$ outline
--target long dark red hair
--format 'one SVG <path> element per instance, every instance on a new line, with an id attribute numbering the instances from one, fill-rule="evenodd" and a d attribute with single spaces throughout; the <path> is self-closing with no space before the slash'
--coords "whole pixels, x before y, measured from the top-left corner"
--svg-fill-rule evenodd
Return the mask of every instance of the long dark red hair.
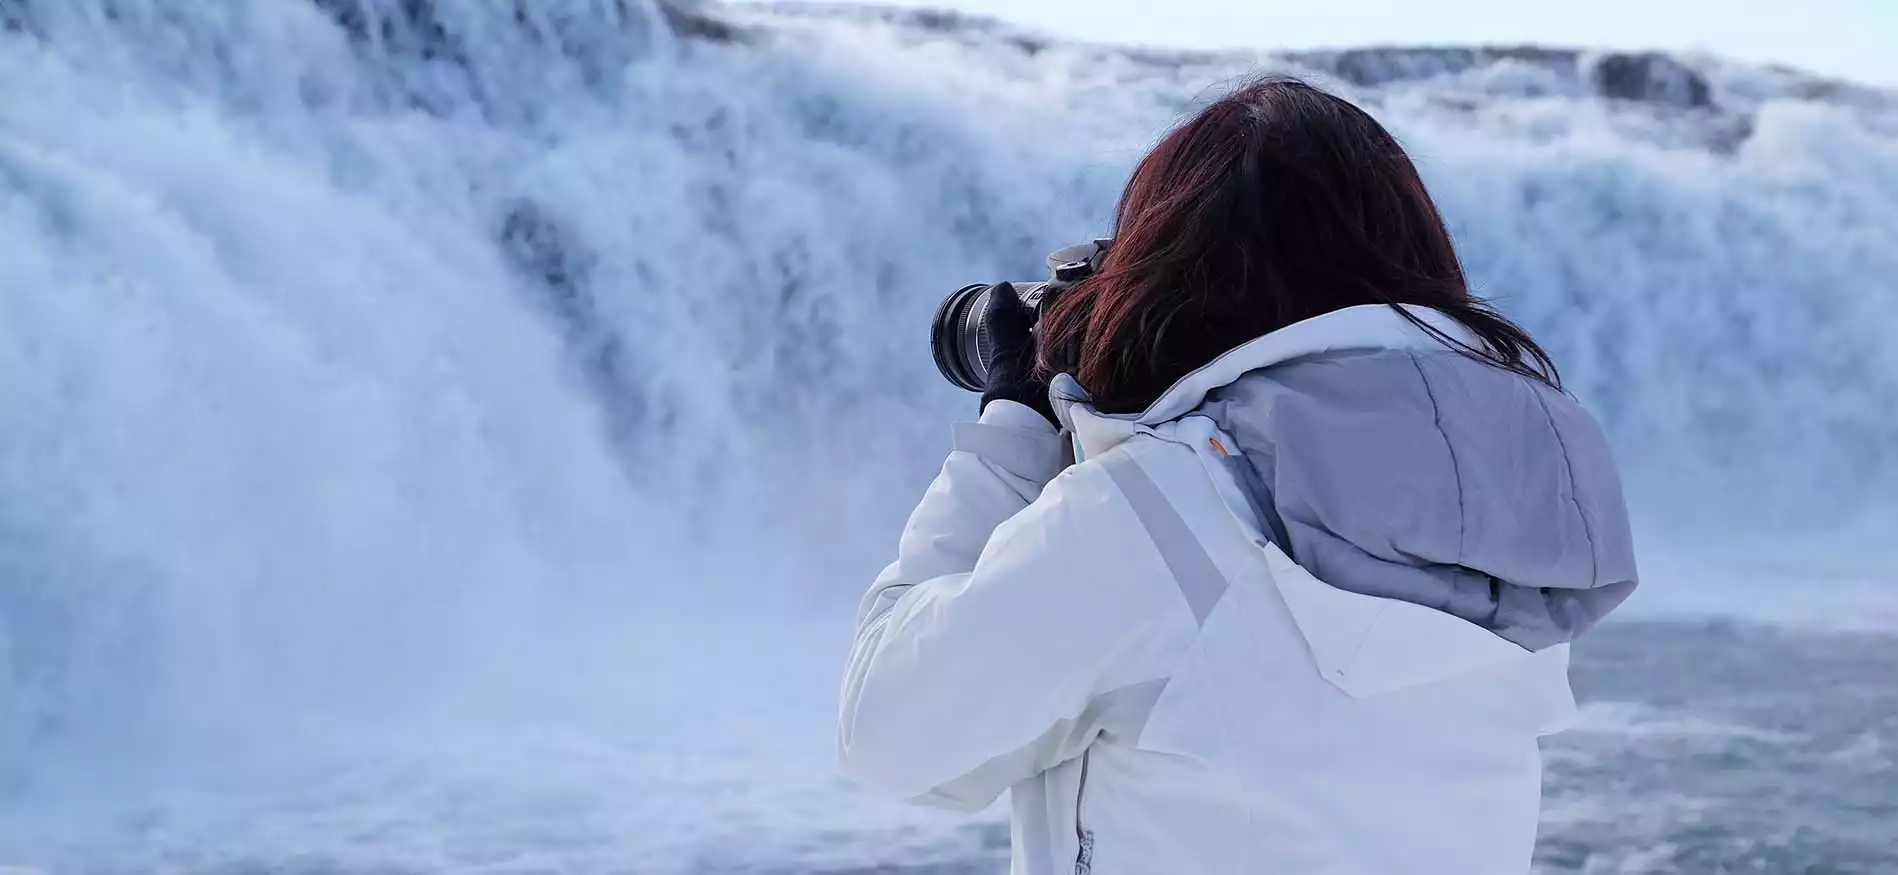
<path id="1" fill-rule="evenodd" d="M 1408 156 L 1390 133 L 1361 108 L 1295 79 L 1259 80 L 1219 100 L 1167 135 L 1137 167 L 1118 207 L 1114 244 L 1098 274 L 1070 289 L 1050 306 L 1042 321 L 1042 365 L 1047 370 L 1073 373 L 1103 412 L 1140 412 L 1181 377 L 1240 344 L 1300 321 L 1357 304 L 1416 305 L 1437 309 L 1468 326 L 1484 343 L 1467 346 L 1404 314 L 1454 348 L 1558 388 L 1560 379 L 1552 360 L 1524 330 L 1472 295 L 1445 224 Z"/>

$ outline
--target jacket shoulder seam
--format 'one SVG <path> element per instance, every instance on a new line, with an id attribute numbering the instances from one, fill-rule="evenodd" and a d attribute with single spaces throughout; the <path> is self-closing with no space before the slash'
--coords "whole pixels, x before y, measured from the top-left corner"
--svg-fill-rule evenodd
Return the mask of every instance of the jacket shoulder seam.
<path id="1" fill-rule="evenodd" d="M 1585 538 L 1589 544 L 1590 572 L 1590 587 L 1594 586 L 1600 579 L 1599 554 L 1591 524 L 1577 494 L 1577 484 L 1572 457 L 1566 445 L 1566 440 L 1555 421 L 1546 399 L 1535 387 L 1529 386 L 1529 390 L 1540 408 L 1561 452 L 1564 472 L 1568 481 L 1569 501 L 1575 510 Z"/>
<path id="2" fill-rule="evenodd" d="M 1455 447 L 1443 426 L 1441 408 L 1416 350 L 1404 350 L 1416 370 L 1420 381 L 1431 404 L 1433 425 L 1443 440 L 1455 483 L 1458 507 L 1458 540 L 1455 554 L 1457 563 L 1461 563 L 1464 555 L 1467 524 L 1467 513 L 1465 505 L 1465 487 Z"/>

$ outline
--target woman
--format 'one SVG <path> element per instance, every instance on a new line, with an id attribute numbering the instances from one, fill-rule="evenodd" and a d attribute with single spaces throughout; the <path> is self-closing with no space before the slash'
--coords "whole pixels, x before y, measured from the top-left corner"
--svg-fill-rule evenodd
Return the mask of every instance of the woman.
<path id="1" fill-rule="evenodd" d="M 853 776 L 916 800 L 975 811 L 1012 787 L 1014 873 L 1525 874 L 1536 835 L 1541 772 L 1537 741 L 1573 716 L 1566 645 L 1626 598 L 1637 581 L 1619 481 L 1598 425 L 1560 389 L 1554 364 L 1529 335 L 1470 294 L 1447 231 L 1412 164 L 1393 138 L 1360 108 L 1294 80 L 1261 81 L 1217 102 L 1165 138 L 1137 169 L 1117 211 L 1117 239 L 1099 271 L 1051 304 L 1039 328 L 1013 295 L 999 294 L 985 315 L 998 348 L 979 423 L 958 427 L 953 450 L 865 602 L 844 686 L 840 755 Z"/>

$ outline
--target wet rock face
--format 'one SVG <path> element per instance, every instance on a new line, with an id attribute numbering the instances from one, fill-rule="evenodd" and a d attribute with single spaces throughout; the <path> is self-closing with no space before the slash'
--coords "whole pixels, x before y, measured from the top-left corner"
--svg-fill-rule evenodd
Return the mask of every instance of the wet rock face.
<path id="1" fill-rule="evenodd" d="M 1686 109 L 1707 109 L 1713 107 L 1711 89 L 1705 78 L 1692 69 L 1669 57 L 1658 53 L 1614 53 L 1603 56 L 1596 61 L 1593 71 L 1593 80 L 1599 93 L 1607 98 L 1665 105 Z"/>
<path id="2" fill-rule="evenodd" d="M 311 0 L 359 43 L 370 38 L 372 21 L 379 32 L 372 35 L 385 44 L 391 43 L 427 58 L 459 58 L 459 51 L 453 37 L 435 12 L 439 0 Z M 654 0 L 653 4 L 668 28 L 681 37 L 719 42 L 733 42 L 741 38 L 740 29 L 708 14 L 696 0 Z M 619 20 L 631 20 L 633 0 L 616 0 Z M 527 6 L 533 0 L 515 0 L 515 22 L 526 24 Z"/>
<path id="3" fill-rule="evenodd" d="M 437 10 L 444 6 L 452 6 L 464 0 L 305 0 L 336 23 L 355 44 L 375 43 L 386 51 L 429 59 L 464 61 L 462 47 Z M 647 5 L 658 13 L 666 28 L 681 38 L 713 42 L 737 42 L 746 36 L 742 29 L 713 15 L 701 0 L 613 0 L 594 11 L 614 11 L 616 16 L 598 20 L 637 21 L 636 7 Z M 39 34 L 46 7 L 67 3 L 85 4 L 103 21 L 162 19 L 169 13 L 163 4 L 151 4 L 136 0 L 0 0 L 0 34 L 15 33 Z M 542 0 L 512 0 L 513 21 L 527 27 L 533 6 Z"/>
<path id="4" fill-rule="evenodd" d="M 461 59 L 461 49 L 437 17 L 432 0 L 402 0 L 386 10 L 379 10 L 364 0 L 314 0 L 315 5 L 329 16 L 358 44 L 373 40 L 400 52 L 410 52 L 428 59 L 442 58 Z"/>
<path id="5" fill-rule="evenodd" d="M 682 37 L 710 42 L 729 43 L 742 41 L 744 34 L 737 26 L 712 16 L 704 11 L 701 4 L 687 0 L 673 2 L 659 1 L 657 6 L 668 27 L 676 34 Z"/>
<path id="6" fill-rule="evenodd" d="M 1686 64 L 1662 53 L 1612 53 L 1591 57 L 1575 50 L 1532 46 L 1489 46 L 1429 48 L 1371 48 L 1291 53 L 1288 58 L 1361 87 L 1375 88 L 1395 83 L 1451 76 L 1502 62 L 1544 69 L 1606 98 L 1683 109 L 1713 109 L 1712 89 L 1704 75 Z"/>
<path id="7" fill-rule="evenodd" d="M 1539 66 L 1555 67 L 1573 65 L 1577 56 L 1575 51 L 1531 46 L 1492 46 L 1488 47 L 1400 48 L 1367 48 L 1330 51 L 1292 53 L 1290 57 L 1362 87 L 1375 87 L 1392 82 L 1428 78 L 1440 75 L 1452 75 L 1501 60 L 1515 60 Z"/>
<path id="8" fill-rule="evenodd" d="M 592 268 L 592 257 L 569 242 L 567 232 L 533 201 L 523 200 L 511 203 L 505 212 L 497 241 L 500 248 L 511 264 L 523 275 L 540 280 L 561 310 L 586 309 L 583 291 Z M 584 312 L 575 311 L 566 315 L 585 316 Z"/>

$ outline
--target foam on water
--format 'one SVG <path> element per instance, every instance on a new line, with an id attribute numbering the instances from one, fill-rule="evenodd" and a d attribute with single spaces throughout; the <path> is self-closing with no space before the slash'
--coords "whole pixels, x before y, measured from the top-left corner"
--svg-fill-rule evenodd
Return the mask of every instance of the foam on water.
<path id="1" fill-rule="evenodd" d="M 1872 544 L 1890 522 L 1898 476 L 1898 134 L 1888 96 L 1702 58 L 1673 61 L 1653 94 L 1606 102 L 1600 60 L 1573 54 L 1202 56 L 1124 52 L 936 17 L 575 0 L 545 2 L 0 0 L 0 492 L 0 792 L 22 816 L 0 826 L 0 851 L 107 825 L 139 833 L 138 810 L 171 812 L 181 782 L 241 783 L 227 799 L 297 802 L 299 782 L 339 757 L 435 775 L 415 787 L 583 785 L 592 771 L 698 769 L 639 749 L 683 751 L 820 799 L 849 800 L 824 767 L 830 676 L 854 597 L 945 449 L 946 422 L 970 403 L 936 378 L 920 339 L 938 296 L 968 280 L 1026 275 L 1047 249 L 1099 233 L 1138 150 L 1211 87 L 1265 66 L 1309 72 L 1371 106 L 1411 145 L 1451 219 L 1478 284 L 1543 338 L 1621 451 L 1648 552 L 1688 612 L 1733 608 L 1726 581 L 1753 577 L 1759 614 L 1866 615 L 1841 603 L 1895 604 Z M 606 832 L 636 836 L 609 852 L 689 868 L 692 812 L 754 808 L 650 775 L 609 786 L 645 796 Z M 338 866 L 479 869 L 478 862 L 424 852 Z M 277 804 L 232 801 L 181 836 L 231 835 L 230 813 Z M 381 792 L 339 779 L 322 804 Z"/>

